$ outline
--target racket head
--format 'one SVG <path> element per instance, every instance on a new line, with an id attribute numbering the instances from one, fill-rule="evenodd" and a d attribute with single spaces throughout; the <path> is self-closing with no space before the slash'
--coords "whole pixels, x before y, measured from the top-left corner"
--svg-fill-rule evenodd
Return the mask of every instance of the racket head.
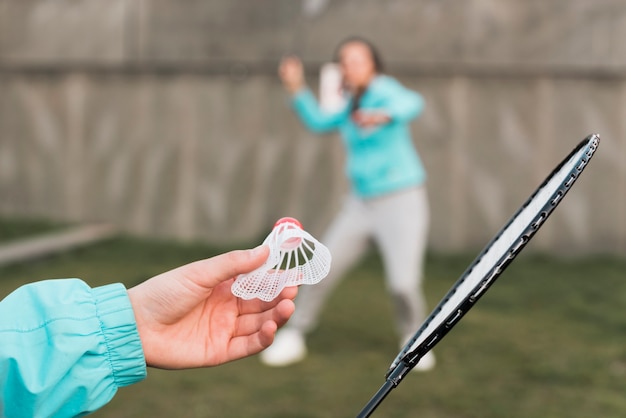
<path id="1" fill-rule="evenodd" d="M 578 144 L 561 163 L 557 166 L 479 254 L 446 294 L 410 340 L 403 347 L 392 363 L 386 375 L 387 379 L 401 363 L 403 376 L 409 372 L 427 352 L 431 350 L 459 321 L 488 289 L 521 251 L 541 227 L 576 181 L 593 156 L 600 142 L 599 134 L 591 134 Z"/>

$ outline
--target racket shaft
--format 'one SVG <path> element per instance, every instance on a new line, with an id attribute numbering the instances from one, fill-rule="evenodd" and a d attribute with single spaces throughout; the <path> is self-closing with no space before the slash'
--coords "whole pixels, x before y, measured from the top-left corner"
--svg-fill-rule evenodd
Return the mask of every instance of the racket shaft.
<path id="1" fill-rule="evenodd" d="M 357 418 L 365 418 L 370 417 L 375 410 L 391 391 L 395 386 L 388 379 L 385 383 L 371 399 L 357 416 Z"/>
<path id="2" fill-rule="evenodd" d="M 396 366 L 392 372 L 387 377 L 385 382 L 381 387 L 366 405 L 356 418 L 365 418 L 370 416 L 378 406 L 386 397 L 400 382 L 409 372 L 412 368 L 412 367 L 403 362 Z"/>

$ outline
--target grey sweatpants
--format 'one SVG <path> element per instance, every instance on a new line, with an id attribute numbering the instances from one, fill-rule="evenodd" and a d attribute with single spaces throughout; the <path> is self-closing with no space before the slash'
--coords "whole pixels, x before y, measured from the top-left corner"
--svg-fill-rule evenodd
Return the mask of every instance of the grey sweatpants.
<path id="1" fill-rule="evenodd" d="M 368 248 L 369 241 L 373 239 L 381 254 L 385 269 L 386 287 L 393 301 L 397 332 L 403 340 L 418 330 L 425 317 L 426 309 L 422 288 L 423 263 L 426 249 L 429 219 L 429 211 L 427 193 L 425 187 L 417 187 L 378 198 L 364 200 L 348 195 L 339 214 L 332 223 L 321 242 L 328 247 L 332 256 L 331 270 L 328 276 L 318 284 L 311 286 L 301 286 L 296 301 L 296 310 L 287 326 L 306 333 L 315 327 L 324 302 L 346 272 L 358 262 Z"/>

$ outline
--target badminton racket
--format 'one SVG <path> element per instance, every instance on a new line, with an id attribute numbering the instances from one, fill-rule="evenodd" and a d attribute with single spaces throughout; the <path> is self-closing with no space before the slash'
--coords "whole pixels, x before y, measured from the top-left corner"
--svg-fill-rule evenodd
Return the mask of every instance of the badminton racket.
<path id="1" fill-rule="evenodd" d="M 579 143 L 563 161 L 557 166 L 537 189 L 488 244 L 447 293 L 413 336 L 405 345 L 393 361 L 385 376 L 385 382 L 358 415 L 358 418 L 369 417 L 390 392 L 401 383 L 403 379 L 427 352 L 431 350 L 461 319 L 485 293 L 536 233 L 571 188 L 587 165 L 597 149 L 600 139 L 598 135 L 592 134 Z"/>

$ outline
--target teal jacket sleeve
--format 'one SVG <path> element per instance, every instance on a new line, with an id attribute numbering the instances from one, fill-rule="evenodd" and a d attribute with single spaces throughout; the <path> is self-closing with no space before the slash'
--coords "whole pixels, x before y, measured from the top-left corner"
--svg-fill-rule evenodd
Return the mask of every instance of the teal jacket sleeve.
<path id="1" fill-rule="evenodd" d="M 406 123 L 417 117 L 423 112 L 425 105 L 423 97 L 418 93 L 406 88 L 394 78 L 387 76 L 380 76 L 371 84 L 369 93 L 376 103 L 374 107 L 384 111 L 394 122 Z"/>
<path id="2" fill-rule="evenodd" d="M 292 99 L 292 105 L 300 119 L 307 128 L 314 132 L 319 133 L 328 132 L 339 128 L 349 116 L 349 112 L 347 107 L 342 111 L 334 113 L 325 112 L 320 107 L 312 92 L 308 89 L 303 89 L 294 95 Z"/>
<path id="3" fill-rule="evenodd" d="M 126 290 L 120 283 L 94 288 L 77 279 L 43 281 L 20 287 L 0 302 L 0 417 L 71 417 L 85 415 L 101 407 L 111 400 L 118 388 L 140 381 L 146 376 L 146 366 L 133 312 Z"/>

